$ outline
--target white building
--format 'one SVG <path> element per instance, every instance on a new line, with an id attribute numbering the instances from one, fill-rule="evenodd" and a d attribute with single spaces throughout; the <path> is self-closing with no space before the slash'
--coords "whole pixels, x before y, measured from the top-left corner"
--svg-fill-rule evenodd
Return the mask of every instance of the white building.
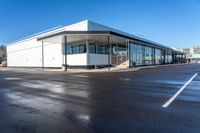
<path id="1" fill-rule="evenodd" d="M 81 22 L 66 26 L 50 30 L 21 40 L 16 41 L 7 45 L 7 59 L 8 67 L 53 67 L 60 68 L 64 66 L 72 68 L 78 68 L 111 67 L 109 66 L 124 67 L 128 67 L 144 65 L 152 65 L 161 64 L 178 63 L 183 62 L 184 57 L 182 53 L 170 47 L 153 42 L 140 37 L 135 36 L 97 23 L 86 20 Z"/>
<path id="2" fill-rule="evenodd" d="M 189 48 L 183 48 L 179 49 L 180 51 L 186 53 L 186 58 L 187 62 L 192 63 L 200 63 L 200 45 L 194 45 L 193 47 Z"/>

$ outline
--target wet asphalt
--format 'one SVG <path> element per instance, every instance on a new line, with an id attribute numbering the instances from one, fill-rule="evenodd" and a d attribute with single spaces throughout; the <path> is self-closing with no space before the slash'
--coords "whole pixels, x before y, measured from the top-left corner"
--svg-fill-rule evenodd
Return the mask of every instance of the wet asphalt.
<path id="1" fill-rule="evenodd" d="M 137 71 L 106 73 L 80 73 L 72 74 L 52 72 L 35 73 L 12 71 L 0 71 L 0 133 L 91 133 L 95 132 L 102 133 L 127 133 L 131 132 L 158 133 L 191 133 L 200 132 L 200 74 L 196 76 L 193 80 L 166 109 L 161 106 L 172 97 L 195 73 L 200 73 L 200 64 L 185 64 L 183 65 L 165 66 L 141 69 Z"/>

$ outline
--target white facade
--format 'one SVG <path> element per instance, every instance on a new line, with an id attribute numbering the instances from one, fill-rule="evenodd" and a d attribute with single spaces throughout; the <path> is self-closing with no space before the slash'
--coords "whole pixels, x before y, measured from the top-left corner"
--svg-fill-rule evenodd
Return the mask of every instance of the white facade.
<path id="1" fill-rule="evenodd" d="M 26 41 L 23 41 L 18 43 L 18 42 L 12 45 L 7 46 L 7 58 L 8 66 L 12 66 L 27 67 L 41 67 L 42 63 L 42 43 L 37 41 L 36 38 L 31 39 Z"/>
<path id="2" fill-rule="evenodd" d="M 86 66 L 87 64 L 87 54 L 85 53 L 81 54 L 79 54 L 69 55 L 67 57 L 67 64 L 71 66 Z"/>
<path id="3" fill-rule="evenodd" d="M 7 52 L 8 60 L 7 58 L 8 64 L 8 66 L 17 67 L 41 67 L 42 65 L 42 56 L 43 56 L 44 54 L 44 65 L 46 67 L 62 67 L 62 53 L 61 44 L 52 44 L 44 43 L 44 49 L 43 49 L 42 48 L 42 42 L 37 41 L 37 39 L 35 38 L 29 40 L 17 43 L 14 44 L 7 47 Z M 43 54 L 43 55 L 42 55 L 42 50 L 43 50 Z"/>
<path id="4" fill-rule="evenodd" d="M 44 46 L 42 49 L 42 41 L 37 41 L 37 38 L 53 34 L 64 31 L 107 31 L 114 30 L 114 29 L 104 26 L 87 20 L 85 21 L 84 21 L 67 26 L 53 30 L 48 32 L 42 33 L 39 35 L 35 35 L 35 36 L 11 43 L 7 45 L 7 63 L 8 67 L 58 67 L 62 67 L 63 64 L 65 64 L 64 54 L 62 52 L 62 46 L 61 42 L 57 44 L 55 43 L 50 43 L 44 42 L 43 46 Z M 67 55 L 67 65 L 76 66 L 98 65 L 106 65 L 108 62 L 108 55 L 89 54 L 85 53 L 81 54 Z"/>

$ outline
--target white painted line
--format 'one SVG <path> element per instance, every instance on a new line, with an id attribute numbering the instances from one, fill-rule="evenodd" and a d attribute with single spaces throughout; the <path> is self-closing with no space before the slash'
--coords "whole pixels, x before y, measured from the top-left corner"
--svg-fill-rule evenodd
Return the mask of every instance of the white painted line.
<path id="1" fill-rule="evenodd" d="M 197 72 L 189 81 L 185 83 L 186 84 L 182 86 L 181 89 L 179 89 L 176 93 L 176 94 L 172 95 L 174 96 L 170 98 L 172 99 L 170 99 L 161 107 L 166 108 L 173 102 L 173 100 L 177 99 L 176 98 L 185 88 L 198 74 Z"/>

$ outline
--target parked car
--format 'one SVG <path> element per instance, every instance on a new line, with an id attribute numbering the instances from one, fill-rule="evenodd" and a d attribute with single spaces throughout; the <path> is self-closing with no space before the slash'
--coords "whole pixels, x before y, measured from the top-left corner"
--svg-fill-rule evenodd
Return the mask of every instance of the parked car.
<path id="1" fill-rule="evenodd" d="M 3 67 L 7 67 L 7 61 L 3 61 L 1 65 Z"/>

